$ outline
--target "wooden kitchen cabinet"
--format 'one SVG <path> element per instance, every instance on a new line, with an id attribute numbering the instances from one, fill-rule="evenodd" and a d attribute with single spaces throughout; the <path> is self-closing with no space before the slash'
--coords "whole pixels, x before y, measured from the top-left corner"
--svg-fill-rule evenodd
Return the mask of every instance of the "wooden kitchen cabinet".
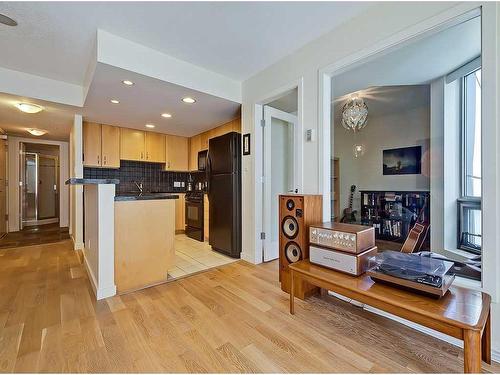
<path id="1" fill-rule="evenodd" d="M 175 200 L 175 229 L 176 233 L 180 233 L 185 231 L 185 194 L 181 193 L 179 193 L 179 199 Z"/>
<path id="2" fill-rule="evenodd" d="M 166 159 L 165 170 L 172 171 L 189 171 L 189 139 L 186 137 L 176 136 L 170 135 L 166 135 Z"/>
<path id="3" fill-rule="evenodd" d="M 120 128 L 118 127 L 103 124 L 101 127 L 101 166 L 107 168 L 120 168 Z"/>
<path id="4" fill-rule="evenodd" d="M 83 165 L 87 167 L 101 167 L 101 125 L 96 123 L 84 122 L 82 136 L 83 134 Z"/>
<path id="5" fill-rule="evenodd" d="M 124 128 L 120 128 L 120 159 L 125 160 L 141 161 L 145 161 L 145 132 L 139 130 Z"/>
<path id="6" fill-rule="evenodd" d="M 190 138 L 189 147 L 189 171 L 193 171 L 198 169 L 198 152 L 201 151 L 201 139 L 200 135 L 197 135 Z"/>
<path id="7" fill-rule="evenodd" d="M 166 154 L 165 151 L 165 135 L 160 133 L 146 132 L 145 137 L 145 160 L 149 162 L 165 163 Z"/>
<path id="8" fill-rule="evenodd" d="M 208 143 L 210 138 L 212 138 L 211 133 L 211 131 L 210 130 L 200 134 L 200 149 L 203 150 L 208 150 Z"/>

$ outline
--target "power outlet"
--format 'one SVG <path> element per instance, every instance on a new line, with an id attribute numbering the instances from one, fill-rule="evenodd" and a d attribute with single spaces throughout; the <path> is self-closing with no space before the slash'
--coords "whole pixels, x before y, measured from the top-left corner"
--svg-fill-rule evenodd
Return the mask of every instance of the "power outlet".
<path id="1" fill-rule="evenodd" d="M 175 181 L 174 182 L 174 187 L 179 188 L 177 187 L 181 187 L 181 182 Z"/>

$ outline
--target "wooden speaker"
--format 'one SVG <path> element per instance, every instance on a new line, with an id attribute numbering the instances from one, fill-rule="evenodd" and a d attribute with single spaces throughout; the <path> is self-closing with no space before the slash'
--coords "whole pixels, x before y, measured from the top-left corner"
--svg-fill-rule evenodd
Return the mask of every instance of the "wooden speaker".
<path id="1" fill-rule="evenodd" d="M 322 222 L 322 195 L 292 195 L 279 195 L 279 231 L 280 235 L 279 244 L 279 278 L 282 290 L 289 293 L 290 289 L 290 279 L 288 265 L 309 258 L 309 226 L 312 224 L 317 224 Z M 302 299 L 318 292 L 318 288 L 311 285 L 303 281 L 296 281 L 295 288 L 295 296 Z"/>

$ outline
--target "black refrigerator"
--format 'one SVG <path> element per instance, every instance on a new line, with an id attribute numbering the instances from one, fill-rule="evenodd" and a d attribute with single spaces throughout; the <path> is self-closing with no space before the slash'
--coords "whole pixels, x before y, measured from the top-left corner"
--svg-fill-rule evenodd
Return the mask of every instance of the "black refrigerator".
<path id="1" fill-rule="evenodd" d="M 210 139 L 207 161 L 207 188 L 209 203 L 209 243 L 214 250 L 234 258 L 240 258 L 242 237 L 241 232 L 241 133 L 231 132 L 221 136 Z"/>

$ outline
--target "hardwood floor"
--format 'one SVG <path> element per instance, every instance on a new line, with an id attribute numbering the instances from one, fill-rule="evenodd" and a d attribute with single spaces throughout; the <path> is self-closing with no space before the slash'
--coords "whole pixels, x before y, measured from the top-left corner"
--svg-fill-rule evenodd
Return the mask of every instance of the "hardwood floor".
<path id="1" fill-rule="evenodd" d="M 67 227 L 61 228 L 57 222 L 53 224 L 49 224 L 27 227 L 20 231 L 7 233 L 4 237 L 0 239 L 0 250 L 4 248 L 10 248 L 23 246 L 36 245 L 56 242 L 70 238 L 68 229 Z"/>
<path id="2" fill-rule="evenodd" d="M 96 302 L 85 271 L 72 248 L 70 240 L 58 243 L 0 251 L 0 372 L 441 372 L 461 372 L 463 368 L 462 350 L 391 321 L 329 297 L 325 299 L 314 297 L 306 302 L 296 300 L 296 316 L 288 314 L 288 296 L 279 289 L 277 262 L 256 266 L 241 261 L 152 288 Z M 500 372 L 500 365 L 488 366 L 483 363 L 483 370 Z"/>

